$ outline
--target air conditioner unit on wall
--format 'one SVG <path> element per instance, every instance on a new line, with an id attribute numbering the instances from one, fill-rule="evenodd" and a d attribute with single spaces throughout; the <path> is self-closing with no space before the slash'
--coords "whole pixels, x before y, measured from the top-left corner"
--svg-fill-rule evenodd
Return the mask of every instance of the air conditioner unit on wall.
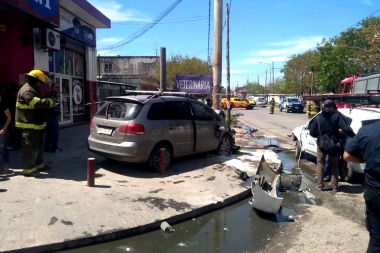
<path id="1" fill-rule="evenodd" d="M 51 29 L 45 28 L 41 29 L 40 30 L 40 48 L 47 50 L 60 50 L 60 33 Z"/>

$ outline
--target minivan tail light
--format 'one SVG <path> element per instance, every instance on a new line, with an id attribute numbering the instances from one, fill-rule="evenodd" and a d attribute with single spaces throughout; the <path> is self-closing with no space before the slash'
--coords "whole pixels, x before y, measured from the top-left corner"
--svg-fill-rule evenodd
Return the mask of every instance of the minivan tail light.
<path id="1" fill-rule="evenodd" d="M 93 120 L 91 120 L 90 127 L 91 129 L 95 128 L 95 124 Z"/>
<path id="2" fill-rule="evenodd" d="M 143 134 L 145 133 L 145 129 L 144 125 L 138 124 L 126 124 L 128 125 L 123 125 L 119 128 L 119 132 L 121 133 L 130 134 L 134 134 L 138 135 Z"/>

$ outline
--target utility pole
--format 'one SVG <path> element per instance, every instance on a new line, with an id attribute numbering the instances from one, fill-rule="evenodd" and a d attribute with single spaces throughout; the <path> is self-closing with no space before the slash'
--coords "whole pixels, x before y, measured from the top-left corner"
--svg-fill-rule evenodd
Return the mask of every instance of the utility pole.
<path id="1" fill-rule="evenodd" d="M 258 85 L 259 88 L 260 86 L 259 75 L 257 75 Z M 255 89 L 254 94 L 256 97 L 256 91 Z M 260 94 L 260 91 L 259 92 Z"/>
<path id="2" fill-rule="evenodd" d="M 266 86 L 267 84 L 267 69 L 266 71 L 265 78 L 264 91 L 264 95 L 263 93 L 265 99 Z"/>
<path id="3" fill-rule="evenodd" d="M 160 89 L 161 91 L 165 91 L 166 89 L 166 49 L 165 47 L 161 47 L 160 50 Z"/>
<path id="4" fill-rule="evenodd" d="M 227 75 L 227 113 L 226 120 L 230 125 L 231 121 L 231 110 L 230 101 L 231 97 L 230 86 L 230 62 L 229 47 L 230 49 L 229 40 L 229 5 L 230 4 L 226 3 L 226 55 Z"/>
<path id="5" fill-rule="evenodd" d="M 214 54 L 213 67 L 213 109 L 220 110 L 220 92 L 222 72 L 222 32 L 223 10 L 223 0 L 214 0 L 214 44 L 213 51 L 214 49 L 213 56 Z"/>
<path id="6" fill-rule="evenodd" d="M 273 95 L 275 91 L 274 92 L 275 87 L 273 86 L 275 86 L 274 77 L 274 62 L 272 62 L 272 83 Z"/>

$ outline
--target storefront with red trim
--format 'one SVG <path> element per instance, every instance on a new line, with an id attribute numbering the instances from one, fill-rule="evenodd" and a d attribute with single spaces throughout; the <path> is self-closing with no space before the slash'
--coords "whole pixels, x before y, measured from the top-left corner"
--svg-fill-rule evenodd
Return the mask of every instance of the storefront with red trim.
<path id="1" fill-rule="evenodd" d="M 90 120 L 97 109 L 97 88 L 96 33 L 96 28 L 110 28 L 110 20 L 85 0 L 0 0 L 0 52 L 1 56 L 0 67 L 0 84 L 6 86 L 11 82 L 21 85 L 25 83 L 25 74 L 33 69 L 40 69 L 50 76 L 51 80 L 59 84 L 61 88 L 61 92 L 59 96 L 61 105 L 61 113 L 60 124 L 73 124 Z M 46 85 L 39 90 L 43 94 L 48 92 L 50 86 Z"/>

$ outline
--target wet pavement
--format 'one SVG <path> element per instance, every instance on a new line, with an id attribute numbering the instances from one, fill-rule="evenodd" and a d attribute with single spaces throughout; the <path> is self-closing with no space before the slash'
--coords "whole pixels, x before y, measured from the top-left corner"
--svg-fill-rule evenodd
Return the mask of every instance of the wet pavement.
<path id="1" fill-rule="evenodd" d="M 173 252 L 180 253 L 195 252 L 199 253 L 214 252 L 222 253 L 254 251 L 259 250 L 269 243 L 271 239 L 287 226 L 289 222 L 293 222 L 297 214 L 294 208 L 295 205 L 304 204 L 312 205 L 321 203 L 309 192 L 294 191 L 290 192 L 282 192 L 281 195 L 284 198 L 281 211 L 274 215 L 268 214 L 254 210 L 248 202 L 248 199 L 222 209 L 182 223 L 172 226 L 176 232 L 170 233 L 165 233 L 160 230 L 125 239 L 112 242 L 63 252 L 68 253 L 88 253 L 97 252 L 101 253 L 116 252 L 150 252 L 154 253 Z M 277 154 L 281 159 L 285 171 L 292 172 L 296 164 L 291 152 L 278 152 Z M 300 189 L 306 189 L 311 182 L 306 179 Z"/>

